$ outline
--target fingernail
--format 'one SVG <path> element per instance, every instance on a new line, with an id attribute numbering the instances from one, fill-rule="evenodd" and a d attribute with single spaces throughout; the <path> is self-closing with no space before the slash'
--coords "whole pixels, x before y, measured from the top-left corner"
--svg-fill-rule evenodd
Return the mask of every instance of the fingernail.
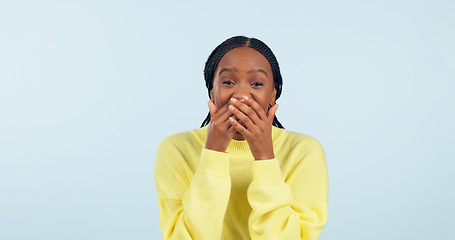
<path id="1" fill-rule="evenodd" d="M 233 98 L 231 98 L 231 101 L 234 103 L 238 102 L 237 101 L 237 99 Z"/>
<path id="2" fill-rule="evenodd" d="M 244 99 L 247 100 L 249 99 L 247 96 L 243 96 Z"/>
<path id="3" fill-rule="evenodd" d="M 231 105 L 230 104 L 228 108 L 231 110 L 234 110 L 234 107 Z"/>

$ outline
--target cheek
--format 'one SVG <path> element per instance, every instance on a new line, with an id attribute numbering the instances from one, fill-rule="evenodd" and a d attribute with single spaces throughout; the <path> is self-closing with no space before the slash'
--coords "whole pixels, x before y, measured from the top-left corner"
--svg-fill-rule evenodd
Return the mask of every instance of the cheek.
<path id="1" fill-rule="evenodd" d="M 229 100 L 232 94 L 226 91 L 221 91 L 217 88 L 215 92 L 214 90 L 214 98 L 216 107 L 219 109 L 225 105 Z"/>
<path id="2" fill-rule="evenodd" d="M 266 112 L 268 111 L 268 107 L 270 103 L 271 99 L 271 94 L 267 92 L 266 94 L 265 92 L 261 94 L 256 94 L 256 96 L 254 96 L 255 100 L 264 110 Z"/>

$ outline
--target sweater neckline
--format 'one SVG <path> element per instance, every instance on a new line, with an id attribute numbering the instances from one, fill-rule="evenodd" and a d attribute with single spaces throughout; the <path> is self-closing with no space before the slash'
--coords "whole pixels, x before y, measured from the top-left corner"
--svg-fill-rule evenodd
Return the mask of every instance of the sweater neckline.
<path id="1" fill-rule="evenodd" d="M 254 159 L 250 150 L 250 149 L 246 140 L 236 140 L 232 139 L 228 146 L 227 150 L 226 151 L 230 156 L 231 159 L 245 160 L 249 160 Z M 204 146 L 207 138 L 207 133 L 208 125 L 198 129 L 194 129 L 195 132 L 198 138 Z M 276 127 L 272 125 L 272 140 L 274 144 L 278 141 L 280 137 L 284 130 Z"/>

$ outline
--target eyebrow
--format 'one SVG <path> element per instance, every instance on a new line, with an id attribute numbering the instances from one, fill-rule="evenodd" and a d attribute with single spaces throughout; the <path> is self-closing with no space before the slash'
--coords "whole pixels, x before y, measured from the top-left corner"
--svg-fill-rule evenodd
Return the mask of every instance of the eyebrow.
<path id="1" fill-rule="evenodd" d="M 252 69 L 247 72 L 248 74 L 251 73 L 263 73 L 266 77 L 267 75 L 267 74 L 265 70 L 256 68 L 254 69 Z M 220 75 L 224 72 L 238 72 L 238 69 L 236 68 L 224 68 L 220 70 L 219 75 Z"/>
<path id="2" fill-rule="evenodd" d="M 239 71 L 235 68 L 224 68 L 220 70 L 219 75 L 220 75 L 224 72 L 237 72 Z"/>
<path id="3" fill-rule="evenodd" d="M 253 70 L 249 70 L 248 73 L 261 73 L 265 74 L 266 77 L 267 75 L 267 74 L 265 70 L 261 69 L 251 69 Z"/>

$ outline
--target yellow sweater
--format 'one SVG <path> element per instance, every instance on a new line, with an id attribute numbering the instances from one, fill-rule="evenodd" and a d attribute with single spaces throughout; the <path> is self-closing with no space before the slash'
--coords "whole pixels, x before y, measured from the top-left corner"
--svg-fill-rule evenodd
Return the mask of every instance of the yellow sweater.
<path id="1" fill-rule="evenodd" d="M 271 239 L 275 240 L 310 239 L 318 239 L 327 219 L 328 179 L 324 152 L 318 141 L 309 136 L 273 127 L 272 131 L 275 159 L 255 161 L 246 141 L 231 141 L 225 153 L 208 150 L 204 148 L 207 135 L 207 127 L 176 134 L 164 139 L 158 147 L 154 171 L 157 188 L 161 230 L 164 239 L 175 239 L 179 240 L 192 239 L 227 239 L 231 240 L 244 239 Z"/>

